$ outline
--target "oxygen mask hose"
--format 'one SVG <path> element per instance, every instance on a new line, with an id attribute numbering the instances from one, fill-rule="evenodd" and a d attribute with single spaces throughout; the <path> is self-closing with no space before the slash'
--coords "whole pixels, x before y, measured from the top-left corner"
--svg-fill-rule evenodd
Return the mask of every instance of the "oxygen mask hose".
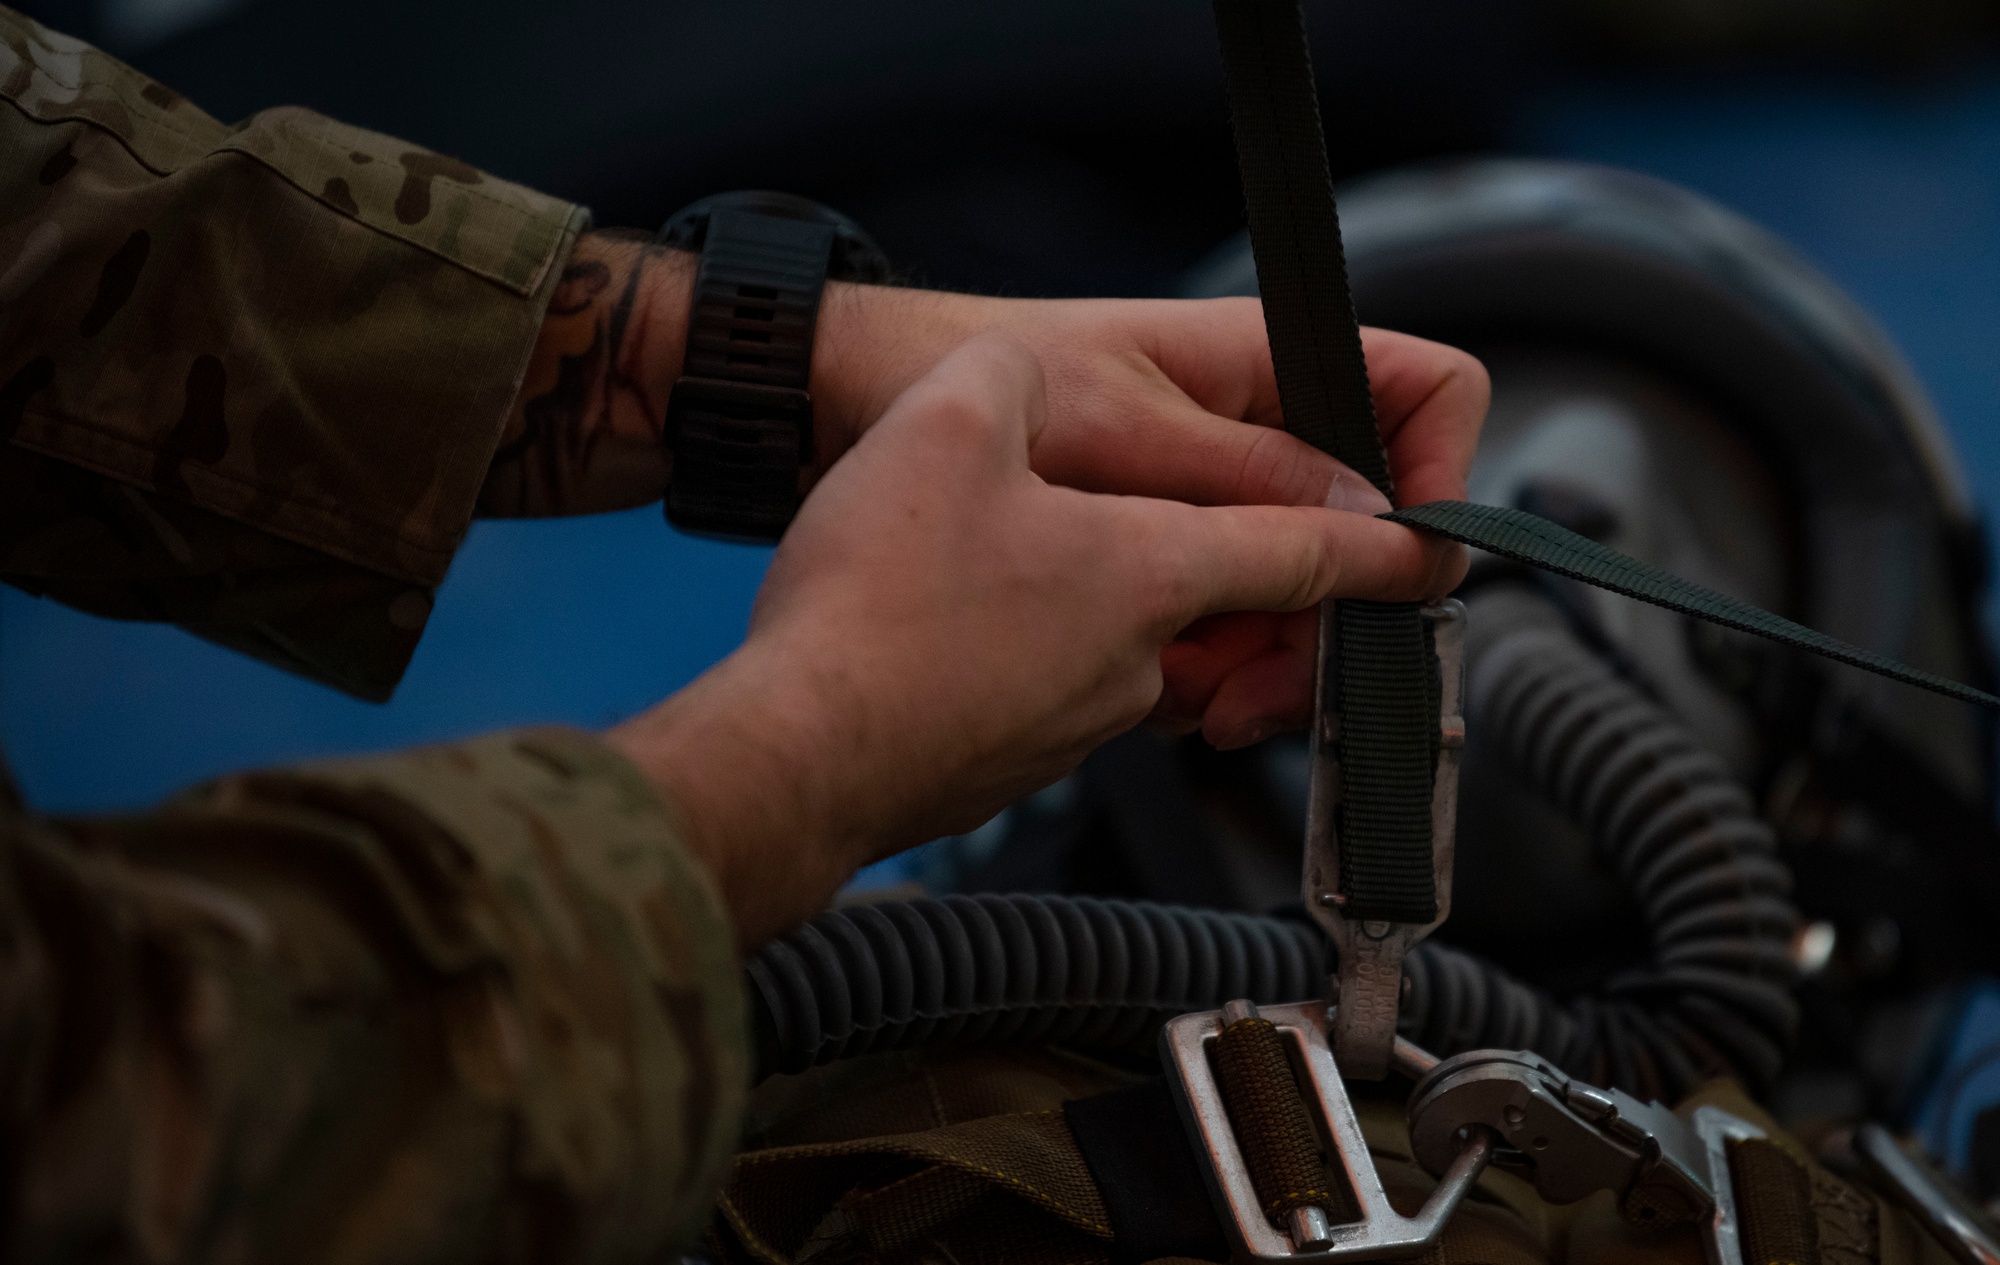
<path id="1" fill-rule="evenodd" d="M 1773 1082 L 1797 1021 L 1790 943 L 1799 920 L 1771 831 L 1724 767 L 1675 719 L 1600 660 L 1533 590 L 1507 585 L 1474 598 L 1469 645 L 1469 722 L 1491 738 L 1531 786 L 1588 832 L 1599 854 L 1643 908 L 1652 947 L 1648 959 L 1595 991 L 1562 1003 L 1474 955 L 1429 941 L 1406 958 L 1401 1034 L 1442 1056 L 1474 1048 L 1532 1049 L 1573 1076 L 1671 1102 L 1715 1075 L 1735 1074 L 1756 1092 Z M 1324 936 L 1304 921 L 1142 903 L 1051 895 L 977 895 L 872 904 L 828 912 L 764 949 L 748 966 L 760 1077 L 865 1053 L 922 1047 L 1045 1044 L 1121 1056 L 1147 1056 L 1165 1019 L 1239 998 L 1272 1005 L 1319 995 L 1329 964 Z"/>
<path id="2" fill-rule="evenodd" d="M 1714 1074 L 1731 1070 L 1754 1088 L 1773 1082 L 1797 1023 L 1791 943 L 1801 918 L 1790 900 L 1791 874 L 1778 857 L 1774 833 L 1725 766 L 1679 721 L 1585 645 L 1548 601 L 1524 585 L 1488 588 L 1472 599 L 1468 629 L 1468 718 L 1533 790 L 1578 825 L 1642 910 L 1651 945 L 1648 962 L 1560 1008 L 1511 981 L 1496 988 L 1493 969 L 1455 950 L 1429 954 L 1412 966 L 1404 1031 L 1429 1049 L 1454 1050 L 1493 1045 L 1535 1049 L 1574 1076 L 1671 1102 Z"/>

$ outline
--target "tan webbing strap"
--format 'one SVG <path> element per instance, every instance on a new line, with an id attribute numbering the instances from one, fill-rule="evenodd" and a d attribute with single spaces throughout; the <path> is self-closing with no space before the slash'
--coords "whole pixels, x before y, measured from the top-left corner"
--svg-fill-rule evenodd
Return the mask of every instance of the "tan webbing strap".
<path id="1" fill-rule="evenodd" d="M 1819 1265 L 1818 1223 L 1812 1207 L 1812 1187 L 1809 1171 L 1769 1140 L 1758 1138 L 1730 1142 L 1727 1149 L 1729 1171 L 1741 1220 L 1741 1240 L 1744 1265 Z"/>
<path id="2" fill-rule="evenodd" d="M 990 1116 L 914 1133 L 767 1148 L 740 1155 L 724 1182 L 710 1246 L 717 1260 L 730 1265 L 1106 1265 L 1115 1260 L 1179 1260 L 1172 1256 L 1128 1256 L 1113 1239 L 1106 1203 L 1060 1109 Z M 1536 1218 L 1482 1193 L 1466 1203 L 1421 1265 L 1549 1265 L 1552 1258 L 1536 1234 Z M 1364 1115 L 1378 1107 L 1389 1148 L 1373 1156 L 1394 1204 L 1415 1211 L 1435 1183 L 1407 1154 L 1395 1105 L 1368 1103 Z M 1004 1070 L 974 1066 L 949 1080 L 1004 1081 Z M 1184 1197 L 1205 1202 L 1208 1194 L 1196 1184 Z M 1513 1179 L 1497 1176 L 1488 1180 L 1526 1189 Z"/>
<path id="3" fill-rule="evenodd" d="M 717 1207 L 729 1232 L 718 1245 L 726 1256 L 783 1265 L 833 1249 L 837 1258 L 878 1259 L 933 1243 L 951 1248 L 986 1236 L 1007 1244 L 1006 1258 L 1036 1265 L 1103 1265 L 1112 1235 L 1106 1209 L 1059 1109 L 987 1117 L 917 1133 L 752 1151 L 738 1157 L 724 1183 Z"/>

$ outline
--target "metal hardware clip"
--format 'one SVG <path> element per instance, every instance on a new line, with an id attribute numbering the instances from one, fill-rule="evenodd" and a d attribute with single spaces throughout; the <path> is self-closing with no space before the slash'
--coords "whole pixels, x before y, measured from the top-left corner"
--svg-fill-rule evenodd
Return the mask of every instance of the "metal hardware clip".
<path id="1" fill-rule="evenodd" d="M 1439 732 L 1432 801 L 1433 878 L 1437 904 L 1435 919 L 1423 925 L 1352 917 L 1343 894 L 1336 810 L 1340 801 L 1339 714 L 1333 705 L 1333 603 L 1321 607 L 1320 679 L 1316 691 L 1302 893 L 1308 911 L 1333 942 L 1339 957 L 1333 1049 L 1343 1075 L 1377 1081 L 1389 1073 L 1402 995 L 1403 961 L 1409 950 L 1442 923 L 1450 913 L 1460 757 L 1466 734 L 1463 714 L 1465 607 L 1451 598 L 1422 612 L 1431 627 L 1439 669 Z"/>
<path id="2" fill-rule="evenodd" d="M 1420 1254 L 1436 1239 L 1493 1154 L 1494 1138 L 1478 1130 L 1446 1168 L 1439 1185 L 1415 1217 L 1405 1217 L 1391 1206 L 1332 1055 L 1328 1009 L 1322 1001 L 1258 1008 L 1234 1001 L 1223 1010 L 1184 1015 L 1168 1022 L 1162 1033 L 1163 1054 L 1196 1152 L 1208 1159 L 1202 1169 L 1238 1262 L 1298 1262 L 1388 1260 Z M 1301 1210 L 1308 1215 L 1286 1218 L 1283 1227 L 1267 1216 L 1251 1178 L 1210 1057 L 1210 1047 L 1226 1026 L 1240 1017 L 1267 1018 L 1279 1032 L 1326 1158 L 1354 1195 L 1360 1218 L 1347 1223 L 1330 1224 L 1326 1209 Z M 1416 1077 L 1436 1061 L 1406 1041 L 1396 1041 L 1393 1054 L 1400 1070 Z"/>

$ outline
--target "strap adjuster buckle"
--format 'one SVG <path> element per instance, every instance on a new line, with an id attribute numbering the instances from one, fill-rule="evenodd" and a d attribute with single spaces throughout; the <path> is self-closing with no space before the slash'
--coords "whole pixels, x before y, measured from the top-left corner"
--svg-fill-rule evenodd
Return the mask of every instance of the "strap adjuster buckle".
<path id="1" fill-rule="evenodd" d="M 1197 1155 L 1206 1159 L 1200 1167 L 1237 1262 L 1311 1262 L 1395 1259 L 1420 1254 L 1434 1242 L 1493 1154 L 1493 1135 L 1478 1128 L 1417 1215 L 1405 1218 L 1390 1203 L 1337 1068 L 1329 1041 L 1328 1007 L 1318 1001 L 1260 1008 L 1234 1001 L 1222 1010 L 1183 1015 L 1168 1022 L 1161 1034 L 1163 1058 L 1174 1074 L 1168 1077 Z M 1226 1028 L 1244 1019 L 1266 1018 L 1276 1029 L 1329 1169 L 1352 1191 L 1357 1219 L 1333 1224 L 1326 1208 L 1295 1208 L 1285 1215 L 1283 1230 L 1264 1209 L 1213 1062 L 1213 1047 Z M 1400 1038 L 1394 1048 L 1397 1067 L 1414 1077 L 1425 1073 L 1436 1061 Z"/>

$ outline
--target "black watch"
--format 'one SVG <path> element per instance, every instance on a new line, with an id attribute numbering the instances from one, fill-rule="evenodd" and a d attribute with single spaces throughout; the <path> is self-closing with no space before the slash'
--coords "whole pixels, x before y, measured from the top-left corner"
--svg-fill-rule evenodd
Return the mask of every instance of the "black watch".
<path id="1" fill-rule="evenodd" d="M 799 507 L 803 470 L 813 457 L 813 414 L 808 388 L 816 320 L 824 284 L 828 278 L 880 283 L 889 279 L 887 260 L 866 233 L 842 214 L 798 196 L 764 191 L 741 191 L 704 198 L 673 215 L 655 238 L 664 244 L 701 253 L 691 304 L 683 371 L 669 399 L 663 438 L 674 458 L 665 499 L 665 518 L 678 530 L 736 540 L 770 542 L 780 537 Z"/>

